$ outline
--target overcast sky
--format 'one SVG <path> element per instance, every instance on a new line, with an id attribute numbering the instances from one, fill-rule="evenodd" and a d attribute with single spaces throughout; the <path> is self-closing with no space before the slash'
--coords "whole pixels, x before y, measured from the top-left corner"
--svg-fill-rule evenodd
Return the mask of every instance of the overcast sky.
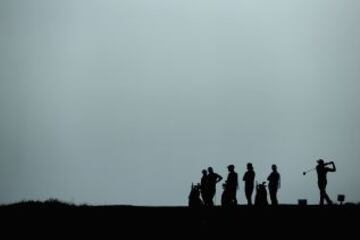
<path id="1" fill-rule="evenodd" d="M 102 204 L 167 205 L 186 205 L 191 183 L 199 181 L 202 169 L 211 166 L 221 175 L 226 176 L 228 164 L 234 164 L 241 179 L 247 162 L 253 162 L 257 181 L 264 181 L 270 172 L 271 164 L 276 163 L 282 176 L 282 187 L 279 193 L 279 202 L 296 203 L 298 198 L 306 198 L 312 203 L 317 203 L 319 199 L 315 173 L 302 177 L 302 171 L 315 166 L 316 159 L 334 160 L 339 172 L 329 175 L 328 193 L 335 200 L 337 194 L 344 193 L 349 201 L 360 201 L 359 179 L 360 153 L 360 1 L 353 0 L 112 0 L 0 0 L 0 204 L 22 200 L 56 198 L 77 203 Z M 245 203 L 244 188 L 241 182 L 238 198 L 241 203 Z M 221 188 L 219 184 L 216 202 L 220 202 Z"/>

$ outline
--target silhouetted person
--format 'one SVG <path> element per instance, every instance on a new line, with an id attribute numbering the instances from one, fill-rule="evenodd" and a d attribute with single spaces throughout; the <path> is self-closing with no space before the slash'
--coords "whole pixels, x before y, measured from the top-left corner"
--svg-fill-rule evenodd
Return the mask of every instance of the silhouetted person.
<path id="1" fill-rule="evenodd" d="M 320 192 L 320 205 L 324 205 L 324 201 L 325 199 L 327 203 L 331 205 L 333 203 L 329 197 L 326 192 L 327 180 L 327 173 L 330 172 L 334 172 L 336 171 L 336 167 L 334 163 L 335 162 L 331 162 L 325 163 L 324 160 L 320 159 L 317 162 L 318 164 L 316 168 L 317 173 L 318 177 L 318 185 Z M 332 167 L 330 168 L 325 166 L 332 165 Z"/>
<path id="2" fill-rule="evenodd" d="M 208 177 L 208 173 L 205 169 L 203 170 L 202 171 L 202 175 L 200 187 L 201 187 L 201 196 L 203 200 L 205 205 L 207 206 L 211 205 L 209 198 L 209 188 Z"/>
<path id="3" fill-rule="evenodd" d="M 277 170 L 277 167 L 274 163 L 272 166 L 272 171 L 270 175 L 269 175 L 267 179 L 269 182 L 268 186 L 271 203 L 273 205 L 278 205 L 277 194 L 277 192 L 280 187 L 280 175 Z"/>
<path id="4" fill-rule="evenodd" d="M 235 206 L 237 205 L 237 201 L 236 194 L 238 187 L 238 175 L 235 171 L 235 169 L 234 165 L 230 165 L 226 168 L 228 168 L 229 173 L 226 181 L 224 185 L 224 191 L 222 197 L 222 205 L 225 206 Z"/>
<path id="5" fill-rule="evenodd" d="M 263 184 L 257 184 L 256 190 L 255 203 L 256 206 L 267 206 L 268 204 L 267 195 L 266 182 L 261 183 Z"/>
<path id="6" fill-rule="evenodd" d="M 247 172 L 244 174 L 243 179 L 244 183 L 245 181 L 245 193 L 248 205 L 252 205 L 252 196 L 254 188 L 254 185 L 255 173 L 253 169 L 253 167 L 251 163 L 248 163 L 247 166 Z"/>
<path id="7" fill-rule="evenodd" d="M 209 167 L 208 170 L 208 190 L 209 196 L 208 194 L 209 200 L 209 205 L 212 206 L 214 205 L 213 199 L 216 193 L 216 184 L 222 180 L 223 178 L 218 174 L 214 172 L 212 167 Z"/>
<path id="8" fill-rule="evenodd" d="M 200 207 L 204 204 L 203 203 L 200 197 L 200 188 L 201 188 L 200 184 L 194 185 L 192 183 L 191 190 L 189 196 L 189 207 Z"/>

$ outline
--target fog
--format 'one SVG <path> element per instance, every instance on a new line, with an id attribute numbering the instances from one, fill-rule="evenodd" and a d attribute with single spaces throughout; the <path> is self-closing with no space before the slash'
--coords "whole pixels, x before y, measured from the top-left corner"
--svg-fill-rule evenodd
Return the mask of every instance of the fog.
<path id="1" fill-rule="evenodd" d="M 266 181 L 272 163 L 277 164 L 282 179 L 279 202 L 296 203 L 299 198 L 308 199 L 310 203 L 317 203 L 319 199 L 315 172 L 304 177 L 301 172 L 315 166 L 317 158 L 336 162 L 338 172 L 329 174 L 328 192 L 335 201 L 337 194 L 345 194 L 348 201 L 359 201 L 360 137 L 360 2 L 353 0 L 144 0 L 28 0 L 0 0 L 0 203 L 8 203 L 22 200 L 55 198 L 76 203 L 101 204 L 166 205 L 186 205 L 191 182 L 199 182 L 202 169 L 211 166 L 218 173 L 226 178 L 228 164 L 234 164 L 241 180 L 247 162 L 253 162 L 258 182 Z M 244 188 L 241 181 L 238 197 L 240 203 L 245 203 Z M 221 187 L 219 183 L 216 202 L 220 202 Z"/>

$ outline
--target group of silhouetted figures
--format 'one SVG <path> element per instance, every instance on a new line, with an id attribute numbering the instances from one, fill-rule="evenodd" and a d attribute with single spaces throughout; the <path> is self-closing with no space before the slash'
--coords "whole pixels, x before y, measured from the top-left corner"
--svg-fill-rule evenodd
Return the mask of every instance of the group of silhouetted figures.
<path id="1" fill-rule="evenodd" d="M 202 170 L 202 177 L 200 183 L 192 186 L 189 198 L 189 206 L 214 206 L 214 199 L 216 192 L 216 184 L 223 180 L 223 177 L 214 172 L 213 168 L 211 166 L 206 170 Z M 223 192 L 221 198 L 221 206 L 235 206 L 238 204 L 237 197 L 237 191 L 239 186 L 238 179 L 238 175 L 235 171 L 235 165 L 230 165 L 227 167 L 228 171 L 228 175 L 223 187 Z M 255 172 L 252 163 L 247 163 L 247 170 L 243 176 L 243 180 L 245 184 L 245 194 L 248 205 L 253 205 L 252 198 L 255 187 Z M 277 192 L 280 187 L 280 174 L 278 173 L 276 165 L 272 165 L 272 171 L 267 179 L 271 203 L 273 205 L 278 205 Z M 256 185 L 255 205 L 268 205 L 266 181 Z"/>
<path id="2" fill-rule="evenodd" d="M 271 172 L 267 178 L 268 184 L 265 182 L 255 184 L 255 172 L 252 163 L 247 163 L 247 170 L 243 176 L 245 197 L 248 205 L 264 206 L 269 205 L 268 198 L 268 193 L 270 197 L 270 203 L 275 206 L 278 205 L 277 193 L 281 184 L 280 175 L 275 164 L 271 165 Z M 223 177 L 213 171 L 214 168 L 210 167 L 206 170 L 202 170 L 202 175 L 200 183 L 191 186 L 191 191 L 189 197 L 189 206 L 194 207 L 203 206 L 207 206 L 209 207 L 214 206 L 214 198 L 216 194 L 216 185 L 223 180 Z M 238 179 L 238 175 L 235 171 L 235 165 L 227 165 L 228 173 L 227 179 L 223 185 L 223 192 L 221 198 L 221 206 L 238 206 L 237 195 L 237 191 L 239 187 Z M 318 178 L 318 185 L 320 192 L 320 205 L 323 205 L 325 200 L 329 204 L 333 204 L 326 192 L 327 180 L 327 172 L 336 172 L 336 168 L 334 162 L 325 163 L 321 158 L 317 162 L 317 166 L 309 171 L 316 170 Z M 253 197 L 254 189 L 256 190 L 254 204 L 253 201 Z M 326 166 L 331 165 L 333 166 L 330 168 Z"/>

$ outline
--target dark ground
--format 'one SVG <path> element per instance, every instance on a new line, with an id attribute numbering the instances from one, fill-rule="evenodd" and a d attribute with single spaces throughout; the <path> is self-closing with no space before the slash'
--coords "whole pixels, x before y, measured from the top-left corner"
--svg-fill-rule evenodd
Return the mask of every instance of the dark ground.
<path id="1" fill-rule="evenodd" d="M 322 207 L 316 206 L 307 206 L 285 205 L 274 207 L 254 207 L 240 206 L 229 209 L 218 207 L 193 209 L 186 207 L 144 207 L 122 206 L 82 206 L 68 205 L 58 202 L 43 203 L 37 202 L 27 202 L 0 207 L 2 233 L 7 232 L 13 234 L 47 235 L 51 237 L 60 236 L 98 236 L 102 237 L 115 234 L 120 237 L 129 234 L 133 237 L 143 235 L 164 235 L 170 238 L 182 236 L 188 236 L 191 240 L 195 235 L 217 235 L 226 236 L 230 234 L 240 239 L 244 236 L 258 238 L 264 234 L 270 238 L 282 237 L 291 238 L 311 238 L 315 236 L 329 237 L 340 236 L 344 237 L 357 236 L 360 229 L 360 205 L 326 206 Z"/>

